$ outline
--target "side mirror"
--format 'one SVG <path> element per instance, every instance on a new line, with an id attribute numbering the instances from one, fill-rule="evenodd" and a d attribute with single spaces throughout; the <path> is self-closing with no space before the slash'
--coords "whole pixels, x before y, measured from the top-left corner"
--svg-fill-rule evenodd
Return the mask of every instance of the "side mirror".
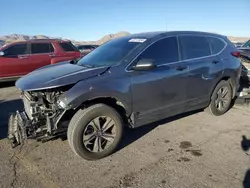
<path id="1" fill-rule="evenodd" d="M 0 51 L 0 57 L 5 55 L 3 51 Z"/>
<path id="2" fill-rule="evenodd" d="M 145 70 L 149 70 L 155 68 L 156 66 L 153 62 L 152 60 L 148 59 L 143 59 L 139 60 L 135 66 L 131 68 L 134 70 L 142 71 Z"/>

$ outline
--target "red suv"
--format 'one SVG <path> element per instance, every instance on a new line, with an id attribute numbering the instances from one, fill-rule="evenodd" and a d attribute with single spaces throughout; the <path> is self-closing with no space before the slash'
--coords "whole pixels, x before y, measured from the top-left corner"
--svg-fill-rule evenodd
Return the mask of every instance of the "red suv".
<path id="1" fill-rule="evenodd" d="M 75 60 L 81 57 L 81 55 L 79 51 L 70 41 L 66 41 L 57 39 L 38 39 L 20 42 L 17 42 L 3 46 L 0 50 L 0 81 L 8 81 L 15 80 L 20 77 L 38 68 L 46 65 L 53 64 L 59 62 L 71 60 Z"/>

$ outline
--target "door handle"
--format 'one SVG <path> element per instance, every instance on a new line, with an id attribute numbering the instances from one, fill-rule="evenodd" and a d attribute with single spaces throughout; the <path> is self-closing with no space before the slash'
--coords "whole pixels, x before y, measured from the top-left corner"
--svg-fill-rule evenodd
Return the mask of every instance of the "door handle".
<path id="1" fill-rule="evenodd" d="M 22 59 L 27 59 L 29 57 L 25 56 L 20 56 L 17 58 Z"/>
<path id="2" fill-rule="evenodd" d="M 181 71 L 185 70 L 186 68 L 187 70 L 187 66 L 180 66 L 176 68 L 176 70 Z"/>
<path id="3" fill-rule="evenodd" d="M 219 63 L 221 61 L 217 60 L 213 60 L 212 63 L 215 64 Z"/>
<path id="4" fill-rule="evenodd" d="M 51 57 L 55 57 L 57 55 L 53 54 L 48 55 Z"/>

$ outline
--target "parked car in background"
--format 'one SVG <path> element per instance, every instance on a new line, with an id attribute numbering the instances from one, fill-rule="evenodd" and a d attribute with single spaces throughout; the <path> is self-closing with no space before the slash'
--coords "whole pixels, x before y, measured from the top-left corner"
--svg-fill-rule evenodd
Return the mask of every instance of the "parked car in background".
<path id="1" fill-rule="evenodd" d="M 82 57 L 86 55 L 98 47 L 98 45 L 79 45 L 78 47 L 77 45 L 77 49 L 81 52 L 81 55 Z"/>
<path id="2" fill-rule="evenodd" d="M 249 40 L 240 47 L 238 49 L 240 53 L 241 58 L 243 63 L 250 63 L 250 40 Z"/>
<path id="3" fill-rule="evenodd" d="M 153 32 L 130 35 L 109 41 L 81 59 L 75 64 L 64 63 L 59 66 L 57 64 L 41 68 L 23 77 L 16 82 L 16 87 L 23 92 L 24 111 L 16 113 L 10 116 L 8 137 L 12 142 L 13 146 L 17 146 L 26 138 L 37 138 L 42 141 L 46 141 L 67 133 L 68 142 L 73 151 L 79 156 L 89 160 L 95 160 L 106 156 L 114 152 L 121 141 L 125 125 L 134 128 L 182 113 L 198 109 L 205 109 L 210 113 L 217 116 L 224 114 L 230 109 L 232 99 L 234 98 L 239 87 L 239 81 L 241 70 L 239 55 L 234 45 L 224 36 L 202 32 L 180 32 Z"/>
<path id="4" fill-rule="evenodd" d="M 240 47 L 238 47 L 238 50 L 240 54 L 240 57 L 242 65 L 242 74 L 241 76 L 242 80 L 248 81 L 245 83 L 249 84 L 250 78 L 250 40 L 249 40 Z"/>
<path id="5" fill-rule="evenodd" d="M 75 60 L 81 57 L 80 53 L 76 47 L 69 41 L 67 41 L 56 39 L 38 39 L 34 40 L 31 40 L 19 42 L 12 43 L 4 46 L 0 49 L 0 81 L 8 81 L 15 80 L 20 77 L 36 69 L 46 65 L 53 64 L 59 62 L 71 60 Z"/>
<path id="6" fill-rule="evenodd" d="M 240 47 L 245 43 L 243 42 L 233 42 L 233 44 L 234 44 L 236 48 Z"/>
<path id="7" fill-rule="evenodd" d="M 244 43 L 245 42 L 232 41 L 231 41 L 234 45 L 237 49 L 238 48 L 241 47 Z"/>

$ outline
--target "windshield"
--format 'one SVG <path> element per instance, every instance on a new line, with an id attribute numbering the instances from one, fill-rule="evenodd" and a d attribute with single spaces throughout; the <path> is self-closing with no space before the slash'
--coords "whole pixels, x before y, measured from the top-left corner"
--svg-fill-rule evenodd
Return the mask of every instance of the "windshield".
<path id="1" fill-rule="evenodd" d="M 77 64 L 79 65 L 92 67 L 111 66 L 119 63 L 136 47 L 141 43 L 139 42 L 128 41 L 132 38 L 126 37 L 122 37 L 124 38 L 114 39 L 104 44 L 97 48 L 87 55 L 80 60 Z"/>
<path id="2" fill-rule="evenodd" d="M 244 47 L 250 48 L 250 40 L 246 42 L 243 46 Z"/>

